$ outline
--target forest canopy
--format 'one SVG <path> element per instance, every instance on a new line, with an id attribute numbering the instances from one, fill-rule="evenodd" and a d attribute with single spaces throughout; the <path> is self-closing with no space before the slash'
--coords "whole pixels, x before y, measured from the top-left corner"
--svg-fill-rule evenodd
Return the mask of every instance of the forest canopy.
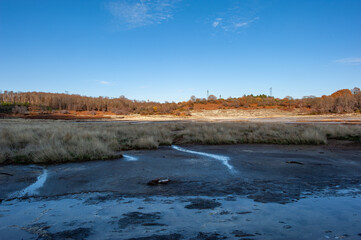
<path id="1" fill-rule="evenodd" d="M 91 97 L 72 94 L 37 92 L 21 92 L 5 91 L 0 93 L 0 113 L 11 114 L 24 114 L 29 111 L 42 111 L 46 112 L 61 111 L 64 113 L 67 111 L 96 111 L 111 112 L 118 115 L 137 114 L 165 114 L 188 115 L 191 110 L 198 109 L 209 109 L 209 105 L 217 109 L 250 109 L 259 108 L 304 109 L 316 114 L 329 113 L 346 113 L 361 112 L 361 91 L 356 86 L 353 90 L 345 89 L 340 90 L 328 96 L 324 95 L 322 97 L 306 96 L 301 99 L 295 99 L 289 96 L 282 99 L 264 95 L 245 95 L 241 97 L 224 99 L 218 98 L 214 95 L 210 95 L 207 99 L 191 96 L 189 101 L 180 102 L 178 103 L 170 102 L 161 103 L 149 101 L 140 101 L 128 99 L 122 96 L 118 98 L 98 97 Z"/>

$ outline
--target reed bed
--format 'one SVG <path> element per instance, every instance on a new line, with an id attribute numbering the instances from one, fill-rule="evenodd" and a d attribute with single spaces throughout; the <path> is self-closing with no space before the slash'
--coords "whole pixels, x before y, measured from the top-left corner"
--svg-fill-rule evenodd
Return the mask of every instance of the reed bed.
<path id="1" fill-rule="evenodd" d="M 0 163 L 6 164 L 11 163 L 56 163 L 76 161 L 103 160 L 121 157 L 121 151 L 135 149 L 155 149 L 162 145 L 181 144 L 236 144 L 253 143 L 276 144 L 326 144 L 328 139 L 345 139 L 360 141 L 361 137 L 361 126 L 357 125 L 321 124 L 295 124 L 273 123 L 238 123 L 234 122 L 210 123 L 191 122 L 181 123 L 157 123 L 135 124 L 120 122 L 79 122 L 40 120 L 6 119 L 0 121 Z"/>

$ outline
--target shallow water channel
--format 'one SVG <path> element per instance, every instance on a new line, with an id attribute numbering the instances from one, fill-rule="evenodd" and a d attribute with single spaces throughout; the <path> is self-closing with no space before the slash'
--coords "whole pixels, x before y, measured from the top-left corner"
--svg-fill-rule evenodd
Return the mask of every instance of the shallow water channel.
<path id="1" fill-rule="evenodd" d="M 1 171 L 9 174 L 0 176 L 0 183 L 3 187 L 0 192 L 0 239 L 260 239 L 361 239 L 361 149 L 331 149 L 315 146 L 232 145 L 234 146 L 170 146 L 151 151 L 126 151 L 123 159 L 44 166 L 2 166 Z M 166 177 L 171 180 L 168 185 L 147 186 L 149 180 Z"/>

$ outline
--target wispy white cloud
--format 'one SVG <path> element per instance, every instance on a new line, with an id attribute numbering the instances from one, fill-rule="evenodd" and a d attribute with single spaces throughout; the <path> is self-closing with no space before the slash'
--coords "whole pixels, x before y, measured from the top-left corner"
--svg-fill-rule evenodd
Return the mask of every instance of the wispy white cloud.
<path id="1" fill-rule="evenodd" d="M 232 17 L 230 18 L 217 18 L 212 22 L 212 26 L 215 28 L 217 28 L 221 29 L 225 31 L 234 32 L 236 32 L 241 29 L 244 28 L 248 27 L 249 25 L 259 19 L 258 17 L 249 20 L 245 20 L 239 17 Z"/>
<path id="2" fill-rule="evenodd" d="M 217 18 L 213 21 L 212 25 L 215 29 L 216 28 L 219 26 L 223 19 L 221 18 Z"/>
<path id="3" fill-rule="evenodd" d="M 109 85 L 111 83 L 107 81 L 99 81 L 99 83 L 105 85 Z"/>
<path id="4" fill-rule="evenodd" d="M 353 65 L 360 65 L 361 63 L 361 58 L 345 58 L 341 59 L 335 60 L 336 63 L 348 64 Z"/>
<path id="5" fill-rule="evenodd" d="M 144 26 L 149 25 L 154 25 L 159 24 L 173 17 L 173 14 L 176 3 L 181 0 L 120 0 L 108 3 L 107 7 L 110 12 L 116 19 L 118 24 L 125 27 L 130 28 L 135 28 Z"/>
<path id="6" fill-rule="evenodd" d="M 212 27 L 216 29 L 221 30 L 228 32 L 239 32 L 243 29 L 249 27 L 253 23 L 259 19 L 257 16 L 258 8 L 254 1 L 242 0 L 234 0 L 228 7 L 222 11 L 218 12 L 214 17 L 211 22 Z"/>

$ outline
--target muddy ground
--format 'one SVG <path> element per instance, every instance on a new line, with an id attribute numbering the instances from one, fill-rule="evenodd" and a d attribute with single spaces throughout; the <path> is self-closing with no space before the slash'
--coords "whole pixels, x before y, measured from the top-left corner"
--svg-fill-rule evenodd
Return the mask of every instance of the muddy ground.
<path id="1" fill-rule="evenodd" d="M 196 146 L 162 147 L 157 150 L 127 151 L 123 159 L 42 166 L 0 166 L 0 197 L 2 201 L 0 205 L 0 235 L 13 239 L 215 239 L 323 239 L 334 238 L 361 239 L 361 197 L 361 145 L 357 143 L 334 141 L 328 145 L 320 146 L 240 145 Z M 146 182 L 158 178 L 170 180 L 169 184 L 150 186 Z"/>

